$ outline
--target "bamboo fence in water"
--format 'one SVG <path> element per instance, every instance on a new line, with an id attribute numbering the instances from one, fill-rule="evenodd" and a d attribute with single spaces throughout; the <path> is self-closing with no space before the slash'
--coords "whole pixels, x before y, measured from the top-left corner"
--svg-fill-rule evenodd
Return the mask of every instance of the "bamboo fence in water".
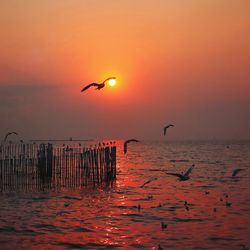
<path id="1" fill-rule="evenodd" d="M 79 145 L 77 146 L 64 146 L 49 144 L 23 144 L 4 144 L 0 145 L 0 191 L 9 190 L 26 190 L 50 188 L 59 189 L 65 187 L 80 187 L 88 185 L 100 185 L 109 183 L 116 179 L 116 146 L 111 142 L 90 148 Z"/>

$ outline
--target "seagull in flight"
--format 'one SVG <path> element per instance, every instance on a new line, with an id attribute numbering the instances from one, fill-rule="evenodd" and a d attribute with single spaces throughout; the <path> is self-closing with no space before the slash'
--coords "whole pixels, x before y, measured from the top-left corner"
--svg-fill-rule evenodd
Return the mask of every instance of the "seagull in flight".
<path id="1" fill-rule="evenodd" d="M 105 83 L 110 80 L 114 80 L 117 78 L 115 77 L 110 77 L 106 79 L 101 83 L 91 83 L 83 88 L 81 91 L 82 92 L 88 89 L 93 86 L 94 87 L 96 87 L 96 90 L 99 90 L 105 87 Z"/>
<path id="2" fill-rule="evenodd" d="M 128 153 L 127 152 L 127 144 L 131 142 L 141 142 L 135 139 L 129 139 L 131 140 L 126 140 L 124 143 L 124 154 Z"/>
<path id="3" fill-rule="evenodd" d="M 16 132 L 8 132 L 5 136 L 4 141 L 5 143 L 9 135 L 10 136 L 12 134 L 18 135 L 18 133 Z"/>
<path id="4" fill-rule="evenodd" d="M 190 179 L 190 175 L 192 171 L 192 169 L 193 169 L 195 165 L 193 164 L 186 172 L 185 174 L 173 173 L 167 173 L 165 174 L 172 175 L 178 177 L 180 181 L 185 181 Z"/>
<path id="5" fill-rule="evenodd" d="M 164 127 L 164 137 L 166 134 L 166 132 L 169 127 L 174 127 L 174 125 L 172 124 L 170 124 Z"/>
<path id="6" fill-rule="evenodd" d="M 237 168 L 239 169 L 235 169 L 232 174 L 232 177 L 236 177 L 237 174 L 241 171 L 245 170 L 246 169 Z"/>

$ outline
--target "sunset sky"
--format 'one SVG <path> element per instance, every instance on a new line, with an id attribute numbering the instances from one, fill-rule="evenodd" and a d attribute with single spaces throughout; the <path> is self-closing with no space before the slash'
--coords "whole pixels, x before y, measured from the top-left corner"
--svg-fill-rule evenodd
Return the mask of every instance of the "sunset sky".
<path id="1" fill-rule="evenodd" d="M 1 139 L 7 131 L 15 130 L 20 134 L 20 139 L 74 138 L 89 139 L 123 139 L 133 137 L 140 139 L 169 139 L 173 140 L 198 139 L 250 139 L 250 0 L 224 0 L 137 0 L 42 0 L 2 0 L 0 4 L 0 113 L 1 117 L 0 132 Z M 110 76 L 117 76 L 117 85 L 113 87 L 107 86 L 99 91 L 91 89 L 81 93 L 82 87 L 91 82 L 100 82 Z M 175 124 L 175 128 L 168 129 L 167 138 L 163 138 L 163 126 L 169 123 Z"/>

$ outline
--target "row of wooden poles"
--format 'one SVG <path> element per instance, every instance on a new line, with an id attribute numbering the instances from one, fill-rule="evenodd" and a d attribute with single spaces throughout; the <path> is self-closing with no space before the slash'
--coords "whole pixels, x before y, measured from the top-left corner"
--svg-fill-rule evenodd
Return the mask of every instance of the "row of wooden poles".
<path id="1" fill-rule="evenodd" d="M 108 184 L 116 178 L 116 146 L 111 143 L 100 144 L 93 148 L 89 148 L 79 145 L 75 146 L 71 146 L 47 144 L 4 144 L 0 145 L 0 191 L 9 190 L 26 190 L 52 188 L 57 189 L 63 188 L 78 187 L 89 185 L 97 185 Z"/>

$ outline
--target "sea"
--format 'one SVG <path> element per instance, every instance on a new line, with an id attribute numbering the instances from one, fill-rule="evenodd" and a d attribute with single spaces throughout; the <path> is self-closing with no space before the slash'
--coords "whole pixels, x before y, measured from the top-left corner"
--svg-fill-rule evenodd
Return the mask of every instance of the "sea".
<path id="1" fill-rule="evenodd" d="M 48 189 L 27 191 L 20 190 L 0 191 L 0 250 L 35 249 L 157 249 L 227 249 L 237 250 L 250 249 L 250 141 L 184 141 L 180 142 L 158 141 L 148 141 L 129 144 L 127 154 L 123 154 L 123 140 L 117 140 L 117 180 L 108 185 L 74 188 L 63 188 L 59 190 Z M 189 180 L 181 181 L 175 176 L 167 173 L 184 173 L 194 164 Z M 232 174 L 235 169 L 241 169 L 234 178 Z"/>

